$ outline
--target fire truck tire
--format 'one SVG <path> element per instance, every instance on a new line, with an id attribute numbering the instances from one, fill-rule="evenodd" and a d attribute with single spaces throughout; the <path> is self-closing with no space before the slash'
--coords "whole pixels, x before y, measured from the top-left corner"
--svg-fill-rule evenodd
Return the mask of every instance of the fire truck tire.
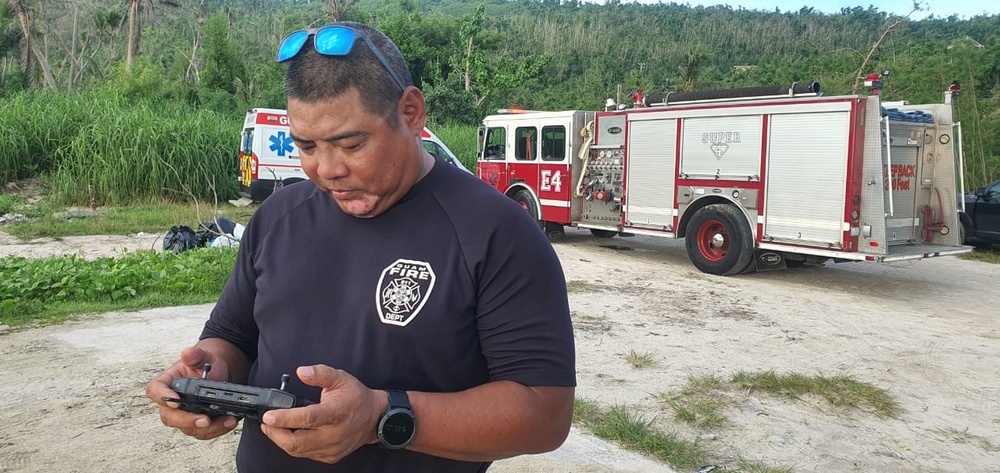
<path id="1" fill-rule="evenodd" d="M 516 202 L 534 219 L 538 222 L 540 227 L 542 227 L 543 223 L 540 219 L 540 212 L 531 194 L 526 190 L 522 189 L 517 191 L 512 195 L 512 199 Z"/>
<path id="2" fill-rule="evenodd" d="M 734 275 L 746 270 L 753 260 L 753 240 L 751 231 L 742 213 L 733 205 L 713 204 L 698 210 L 691 219 L 686 232 L 685 243 L 690 260 L 702 272 L 719 275 Z"/>
<path id="3" fill-rule="evenodd" d="M 593 236 L 599 238 L 611 238 L 617 235 L 618 232 L 614 231 L 607 230 L 595 229 L 591 228 L 590 231 Z"/>
<path id="4" fill-rule="evenodd" d="M 543 225 L 544 231 L 547 238 L 550 242 L 555 242 L 561 240 L 565 235 L 564 225 L 556 222 L 544 222 Z"/>
<path id="5" fill-rule="evenodd" d="M 805 259 L 801 260 L 794 260 L 785 258 L 786 267 L 792 269 L 796 269 L 805 267 L 806 263 Z"/>

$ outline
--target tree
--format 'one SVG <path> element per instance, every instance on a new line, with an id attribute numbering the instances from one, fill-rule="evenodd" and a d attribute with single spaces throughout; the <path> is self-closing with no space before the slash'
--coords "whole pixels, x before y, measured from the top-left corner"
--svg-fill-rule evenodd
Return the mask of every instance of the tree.
<path id="1" fill-rule="evenodd" d="M 344 21 L 350 11 L 356 4 L 358 0 L 324 0 L 323 5 L 323 10 L 329 21 L 332 22 Z"/>
<path id="2" fill-rule="evenodd" d="M 30 53 L 35 59 L 42 72 L 44 82 L 45 86 L 54 89 L 56 85 L 47 57 L 38 47 L 34 41 L 33 22 L 26 0 L 10 0 L 9 4 L 11 8 L 17 16 L 20 22 L 23 36 L 23 48 L 25 52 L 24 58 L 30 57 L 26 54 Z M 22 69 L 26 70 L 30 67 L 27 58 L 22 63 Z"/>
<path id="3" fill-rule="evenodd" d="M 134 58 L 138 55 L 141 36 L 141 14 L 144 9 L 143 5 L 148 5 L 149 10 L 153 8 L 152 0 L 127 0 L 128 32 L 128 44 L 126 54 L 126 70 L 130 69 Z"/>
<path id="4" fill-rule="evenodd" d="M 465 92 L 471 92 L 471 67 L 473 52 L 473 41 L 476 35 L 480 32 L 482 28 L 485 9 L 485 5 L 481 3 L 476 7 L 473 16 L 463 21 L 460 30 L 460 35 L 462 42 L 466 44 L 465 59 L 465 65 L 463 73 Z"/>
<path id="5" fill-rule="evenodd" d="M 151 17 L 154 7 L 153 0 L 127 0 L 128 30 L 128 45 L 126 55 L 126 70 L 130 69 L 133 61 L 139 53 L 142 33 L 142 20 L 143 16 Z M 179 7 L 179 3 L 173 0 L 160 0 L 160 3 L 168 6 Z"/>
<path id="6" fill-rule="evenodd" d="M 874 54 L 883 42 L 888 36 L 891 31 L 907 21 L 910 16 L 914 13 L 923 9 L 918 1 L 914 1 L 910 12 L 905 16 L 898 19 L 887 27 L 885 29 L 879 38 L 872 46 L 866 57 L 865 57 L 855 75 L 855 80 L 851 92 L 852 94 L 856 94 L 862 83 L 865 77 L 865 69 L 868 63 Z"/>
<path id="7" fill-rule="evenodd" d="M 246 94 L 251 86 L 249 79 L 248 69 L 238 53 L 235 45 L 228 37 L 229 26 L 227 18 L 222 12 L 216 12 L 203 25 L 205 68 L 201 76 L 203 85 L 210 89 L 222 90 L 234 95 L 238 92 Z"/>

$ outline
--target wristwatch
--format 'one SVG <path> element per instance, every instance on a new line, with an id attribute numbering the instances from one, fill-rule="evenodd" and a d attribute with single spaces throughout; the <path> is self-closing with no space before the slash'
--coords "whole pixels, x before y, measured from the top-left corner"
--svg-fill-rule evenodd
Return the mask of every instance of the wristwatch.
<path id="1" fill-rule="evenodd" d="M 396 390 L 387 390 L 389 401 L 388 409 L 379 422 L 377 433 L 377 437 L 381 446 L 390 449 L 403 449 L 411 442 L 415 434 L 416 422 L 406 391 Z"/>

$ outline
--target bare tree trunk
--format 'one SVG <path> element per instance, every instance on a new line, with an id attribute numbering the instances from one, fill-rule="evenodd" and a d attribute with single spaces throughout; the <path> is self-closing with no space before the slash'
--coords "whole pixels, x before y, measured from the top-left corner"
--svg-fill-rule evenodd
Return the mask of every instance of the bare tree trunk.
<path id="1" fill-rule="evenodd" d="M 139 14 L 141 0 L 129 0 L 128 11 L 128 46 L 126 56 L 126 70 L 130 69 L 134 59 L 138 54 L 141 35 L 141 28 Z"/>
<path id="2" fill-rule="evenodd" d="M 77 70 L 77 62 L 76 53 L 78 45 L 78 25 L 79 9 L 77 5 L 74 5 L 73 15 L 71 49 L 69 57 L 70 61 L 69 77 L 68 80 L 67 89 L 71 91 L 74 87 L 75 77 Z"/>
<path id="3" fill-rule="evenodd" d="M 32 24 L 29 12 L 24 0 L 11 0 L 10 4 L 16 13 L 21 24 L 23 36 L 28 50 L 35 56 L 43 73 L 43 78 L 45 86 L 55 89 L 56 85 L 47 58 L 38 47 L 33 40 L 32 29 Z"/>
<path id="4" fill-rule="evenodd" d="M 198 11 L 198 16 L 196 22 L 195 33 L 192 46 L 192 51 L 190 56 L 186 56 L 189 62 L 189 64 L 185 73 L 185 81 L 190 82 L 193 75 L 193 83 L 197 85 L 200 81 L 200 76 L 197 55 L 202 39 L 201 37 L 202 29 L 205 19 L 205 13 L 203 8 Z"/>
<path id="5" fill-rule="evenodd" d="M 852 95 L 857 93 L 864 79 L 864 72 L 871 58 L 891 31 L 903 23 L 907 21 L 912 14 L 921 9 L 918 3 L 914 2 L 912 10 L 905 16 L 897 20 L 885 29 L 879 39 L 875 42 L 860 66 L 856 74 L 855 82 L 851 90 Z"/>
<path id="6" fill-rule="evenodd" d="M 200 82 L 200 75 L 198 70 L 197 55 L 201 40 L 200 35 L 197 32 L 193 41 L 192 52 L 189 58 L 189 64 L 185 74 L 185 79 L 190 80 L 191 76 L 195 78 L 192 82 L 196 84 Z"/>
<path id="7" fill-rule="evenodd" d="M 467 47 L 467 52 L 464 76 L 465 88 L 467 92 L 471 91 L 471 55 L 473 43 L 473 36 L 469 36 Z"/>

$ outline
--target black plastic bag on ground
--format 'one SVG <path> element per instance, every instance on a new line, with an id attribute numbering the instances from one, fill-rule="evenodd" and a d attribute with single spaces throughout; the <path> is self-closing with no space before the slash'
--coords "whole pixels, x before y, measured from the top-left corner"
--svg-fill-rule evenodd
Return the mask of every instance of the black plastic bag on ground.
<path id="1" fill-rule="evenodd" d="M 164 251 L 169 250 L 176 254 L 187 250 L 203 246 L 199 241 L 195 233 L 190 227 L 181 225 L 182 226 L 172 226 L 165 236 L 163 242 L 163 247 Z"/>
<path id="2" fill-rule="evenodd" d="M 198 230 L 196 236 L 200 246 L 208 246 L 214 238 L 224 235 L 233 235 L 236 224 L 230 219 L 223 217 L 218 217 L 217 219 L 205 221 L 199 224 Z"/>

